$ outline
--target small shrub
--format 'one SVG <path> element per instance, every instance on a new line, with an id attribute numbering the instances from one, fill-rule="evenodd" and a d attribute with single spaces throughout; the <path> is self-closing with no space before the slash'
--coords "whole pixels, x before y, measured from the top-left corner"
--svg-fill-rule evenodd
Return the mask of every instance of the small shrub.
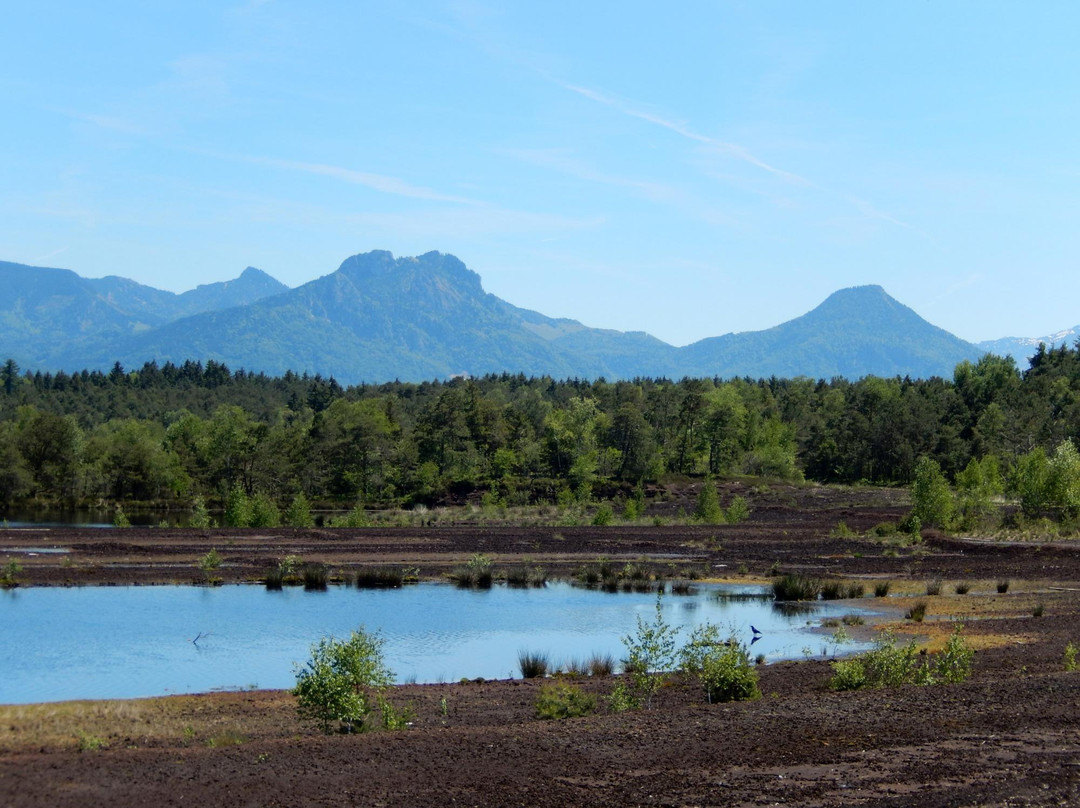
<path id="1" fill-rule="evenodd" d="M 1063 662 L 1065 671 L 1072 672 L 1076 670 L 1078 666 L 1077 660 L 1078 652 L 1078 648 L 1074 643 L 1070 642 L 1065 646 Z"/>
<path id="2" fill-rule="evenodd" d="M 2 574 L 0 574 L 0 587 L 7 588 L 13 588 L 18 586 L 17 576 L 21 573 L 23 568 L 17 560 L 10 560 L 3 568 Z"/>
<path id="3" fill-rule="evenodd" d="M 860 689 L 867 685 L 866 676 L 866 670 L 863 660 L 857 656 L 849 659 L 838 660 L 831 663 L 833 674 L 828 685 L 834 690 L 844 691 Z"/>
<path id="4" fill-rule="evenodd" d="M 856 626 L 863 625 L 865 622 L 864 618 L 860 615 L 854 614 L 849 614 L 841 618 L 843 624 L 847 626 Z"/>
<path id="5" fill-rule="evenodd" d="M 1044 615 L 1045 611 L 1045 604 L 1041 603 L 1037 603 L 1032 612 L 1032 617 L 1040 618 Z"/>
<path id="6" fill-rule="evenodd" d="M 889 593 L 891 584 L 888 581 L 875 583 L 874 591 L 875 597 L 887 597 Z"/>
<path id="7" fill-rule="evenodd" d="M 839 521 L 830 532 L 830 538 L 837 538 L 846 539 L 856 537 L 858 534 L 850 528 L 845 521 Z"/>
<path id="8" fill-rule="evenodd" d="M 298 711 L 302 719 L 316 722 L 325 733 L 329 734 L 334 724 L 339 721 L 345 731 L 364 730 L 367 716 L 378 702 L 377 695 L 392 682 L 393 674 L 383 661 L 382 651 L 383 641 L 377 634 L 368 633 L 362 627 L 351 633 L 348 640 L 338 640 L 331 636 L 322 639 L 312 646 L 310 660 L 303 666 L 296 666 L 296 685 L 292 691 L 298 702 Z"/>
<path id="9" fill-rule="evenodd" d="M 960 582 L 955 587 L 955 591 L 957 595 L 966 595 L 970 590 L 970 584 L 966 582 Z"/>
<path id="10" fill-rule="evenodd" d="M 113 526 L 119 528 L 127 528 L 131 526 L 131 523 L 129 518 L 125 512 L 122 505 L 118 503 L 114 513 Z"/>
<path id="11" fill-rule="evenodd" d="M 721 642 L 719 629 L 711 624 L 703 624 L 695 629 L 680 654 L 685 671 L 697 677 L 705 689 L 708 702 L 713 703 L 759 698 L 758 675 L 752 664 L 746 647 L 734 638 Z"/>
<path id="12" fill-rule="evenodd" d="M 822 588 L 821 582 L 817 579 L 797 574 L 786 574 L 773 582 L 773 593 L 776 600 L 781 601 L 797 601 L 816 600 L 821 592 Z"/>
<path id="13" fill-rule="evenodd" d="M 222 561 L 220 554 L 213 548 L 200 559 L 199 566 L 201 570 L 208 573 L 218 569 L 221 565 Z"/>
<path id="14" fill-rule="evenodd" d="M 942 582 L 940 579 L 935 579 L 926 583 L 926 596 L 937 596 L 941 594 Z"/>
<path id="15" fill-rule="evenodd" d="M 475 553 L 463 566 L 456 568 L 449 577 L 460 587 L 467 588 L 490 588 L 493 582 L 492 557 L 481 553 Z"/>
<path id="16" fill-rule="evenodd" d="M 861 656 L 865 666 L 867 685 L 875 687 L 896 687 L 916 681 L 917 663 L 916 641 L 912 640 L 906 645 L 898 647 L 892 634 L 886 631 L 881 634 L 875 643 L 875 648 Z"/>
<path id="17" fill-rule="evenodd" d="M 608 526 L 614 523 L 614 512 L 612 508 L 608 503 L 603 503 L 597 510 L 592 520 L 592 526 Z"/>
<path id="18" fill-rule="evenodd" d="M 547 654 L 543 652 L 538 652 L 520 651 L 518 655 L 519 669 L 523 678 L 527 679 L 534 678 L 542 678 L 547 675 L 549 668 L 549 659 Z"/>
<path id="19" fill-rule="evenodd" d="M 923 622 L 926 613 L 927 605 L 925 601 L 919 601 L 912 606 L 905 614 L 905 618 L 917 622 Z"/>
<path id="20" fill-rule="evenodd" d="M 616 713 L 624 712 L 630 710 L 634 710 L 641 709 L 643 705 L 642 699 L 639 693 L 627 686 L 625 682 L 619 680 L 615 685 L 607 700 L 610 711 Z"/>
<path id="21" fill-rule="evenodd" d="M 897 523 L 893 522 L 881 522 L 874 526 L 871 532 L 876 536 L 883 538 L 896 535 L 899 529 Z"/>
<path id="22" fill-rule="evenodd" d="M 974 652 L 968 645 L 962 635 L 963 624 L 957 624 L 945 648 L 937 655 L 935 669 L 936 680 L 948 683 L 957 683 L 965 681 L 970 676 L 974 658 Z"/>
<path id="23" fill-rule="evenodd" d="M 630 673 L 635 699 L 651 709 L 653 697 L 666 680 L 665 674 L 672 668 L 676 657 L 675 640 L 680 628 L 671 626 L 664 621 L 662 613 L 662 595 L 657 593 L 654 622 L 648 623 L 637 617 L 637 633 L 623 637 L 622 641 L 628 652 L 625 668 Z"/>
<path id="24" fill-rule="evenodd" d="M 96 752 L 108 747 L 108 744 L 100 737 L 79 731 L 76 736 L 77 740 L 77 748 L 79 752 Z"/>
<path id="25" fill-rule="evenodd" d="M 348 528 L 361 528 L 369 526 L 370 523 L 362 502 L 358 502 L 348 513 L 343 516 L 331 519 L 329 524 L 333 527 Z"/>
<path id="26" fill-rule="evenodd" d="M 1008 592 L 1010 585 L 1010 581 L 1007 579 L 1003 579 L 998 581 L 996 585 L 996 589 L 999 594 L 1004 594 Z"/>

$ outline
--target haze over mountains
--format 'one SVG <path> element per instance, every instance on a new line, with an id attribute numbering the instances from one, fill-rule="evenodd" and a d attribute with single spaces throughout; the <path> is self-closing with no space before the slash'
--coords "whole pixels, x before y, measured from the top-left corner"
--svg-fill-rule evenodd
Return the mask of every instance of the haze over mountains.
<path id="1" fill-rule="evenodd" d="M 71 271 L 0 262 L 0 280 L 6 293 L 0 301 L 0 354 L 29 370 L 109 369 L 117 361 L 134 368 L 148 361 L 220 360 L 230 367 L 280 374 L 288 370 L 332 375 L 344 383 L 421 380 L 504 372 L 587 378 L 714 376 L 857 378 L 867 375 L 951 376 L 955 364 L 990 351 L 1035 350 L 1017 340 L 972 345 L 927 322 L 876 285 L 839 290 L 807 314 L 767 330 L 712 337 L 678 349 L 645 333 L 605 330 L 519 308 L 484 291 L 479 277 L 454 256 L 435 252 L 399 259 L 382 250 L 348 257 L 337 271 L 291 290 L 262 271 L 249 267 L 236 280 L 208 285 L 177 295 L 117 277 L 86 279 Z"/>

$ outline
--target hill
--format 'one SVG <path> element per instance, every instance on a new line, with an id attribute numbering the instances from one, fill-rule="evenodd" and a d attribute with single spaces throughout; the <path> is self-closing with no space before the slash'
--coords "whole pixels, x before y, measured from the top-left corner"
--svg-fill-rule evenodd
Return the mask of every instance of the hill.
<path id="1" fill-rule="evenodd" d="M 233 367 L 278 374 L 289 370 L 330 375 L 345 383 L 427 379 L 506 372 L 558 377 L 607 378 L 706 376 L 807 376 L 816 378 L 908 375 L 916 378 L 950 374 L 957 361 L 977 358 L 983 351 L 930 324 L 875 285 L 839 290 L 806 315 L 763 331 L 723 335 L 677 349 L 645 333 L 594 329 L 574 320 L 553 318 L 511 304 L 483 291 L 480 277 L 454 256 L 435 252 L 400 259 L 383 250 L 348 257 L 336 271 L 291 290 L 252 267 L 235 280 L 175 295 L 120 278 L 84 279 L 70 271 L 0 263 L 0 278 L 11 291 L 0 313 L 0 346 L 23 367 L 49 369 L 109 368 L 116 360 L 129 367 L 148 361 L 216 360 Z"/>

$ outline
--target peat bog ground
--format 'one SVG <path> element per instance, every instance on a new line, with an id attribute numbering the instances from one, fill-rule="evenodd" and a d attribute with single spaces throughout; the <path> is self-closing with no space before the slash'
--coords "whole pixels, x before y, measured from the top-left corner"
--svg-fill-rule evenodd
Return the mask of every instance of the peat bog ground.
<path id="1" fill-rule="evenodd" d="M 1080 672 L 1064 670 L 1064 646 L 1080 642 L 1080 544 L 974 542 L 932 534 L 914 546 L 872 533 L 876 524 L 899 521 L 907 507 L 901 492 L 878 489 L 773 486 L 750 495 L 751 517 L 740 525 L 512 526 L 453 525 L 446 516 L 425 527 L 316 530 L 234 530 L 106 529 L 0 530 L 0 560 L 18 559 L 25 585 L 206 583 L 200 560 L 213 548 L 222 559 L 212 575 L 224 582 L 255 581 L 287 554 L 328 565 L 333 580 L 370 565 L 416 566 L 422 578 L 437 579 L 477 552 L 494 556 L 496 570 L 529 562 L 561 577 L 602 556 L 617 563 L 647 559 L 656 567 L 732 580 L 765 580 L 774 572 L 798 572 L 864 583 L 869 599 L 876 583 L 890 582 L 885 623 L 936 648 L 958 616 L 976 653 L 973 677 L 961 684 L 843 692 L 829 691 L 830 665 L 821 659 L 761 666 L 761 700 L 715 705 L 704 704 L 699 687 L 674 677 L 652 709 L 547 722 L 534 719 L 537 679 L 395 686 L 389 700 L 415 710 L 413 726 L 405 731 L 325 736 L 297 720 L 293 698 L 285 691 L 257 691 L 125 701 L 0 706 L 0 805 L 373 805 L 676 806 L 789 804 L 811 806 L 1067 805 L 1080 803 Z M 580 677 L 574 681 L 600 697 L 612 690 L 614 677 Z M 919 599 L 928 603 L 925 622 L 904 621 L 902 614 Z M 688 507 L 675 496 L 664 502 L 672 511 Z M 940 595 L 926 596 L 926 584 L 939 580 Z"/>

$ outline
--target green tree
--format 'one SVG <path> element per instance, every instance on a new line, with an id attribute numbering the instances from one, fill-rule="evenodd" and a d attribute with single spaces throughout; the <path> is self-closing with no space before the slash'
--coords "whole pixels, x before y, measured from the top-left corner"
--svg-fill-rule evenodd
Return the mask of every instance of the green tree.
<path id="1" fill-rule="evenodd" d="M 694 521 L 713 525 L 725 523 L 725 515 L 720 503 L 720 499 L 714 482 L 711 477 L 705 479 L 698 494 L 693 515 Z"/>
<path id="2" fill-rule="evenodd" d="M 955 506 L 950 488 L 936 460 L 924 455 L 916 463 L 914 478 L 911 486 L 912 514 L 923 525 L 946 527 L 951 523 L 955 510 Z"/>
<path id="3" fill-rule="evenodd" d="M 2 383 L 4 394 L 8 396 L 12 396 L 20 380 L 19 373 L 19 367 L 12 358 L 8 358 L 0 370 L 0 383 Z"/>
<path id="4" fill-rule="evenodd" d="M 1010 479 L 1010 488 L 1019 499 L 1023 513 L 1029 517 L 1037 516 L 1049 504 L 1050 466 L 1045 450 L 1041 447 L 1036 448 L 1018 458 Z"/>
<path id="5" fill-rule="evenodd" d="M 250 499 L 238 480 L 230 489 L 227 495 L 223 524 L 227 527 L 249 527 L 252 523 L 253 513 Z"/>
<path id="6" fill-rule="evenodd" d="M 298 492 L 293 498 L 284 516 L 284 523 L 288 526 L 292 527 L 305 528 L 312 527 L 314 523 L 310 509 L 310 505 L 306 496 L 302 492 Z"/>
<path id="7" fill-rule="evenodd" d="M 1080 515 L 1080 454 L 1071 440 L 1065 440 L 1057 446 L 1049 460 L 1047 485 L 1049 502 L 1066 518 L 1073 519 Z"/>
<path id="8" fill-rule="evenodd" d="M 374 709 L 382 704 L 381 693 L 392 682 L 393 674 L 384 662 L 382 653 L 383 639 L 361 627 L 344 640 L 338 640 L 331 636 L 321 639 L 311 647 L 311 659 L 304 665 L 295 667 L 296 684 L 292 692 L 297 698 L 299 716 L 303 719 L 316 722 L 324 733 L 330 733 L 335 723 L 340 723 L 347 732 L 367 729 L 366 718 Z"/>

